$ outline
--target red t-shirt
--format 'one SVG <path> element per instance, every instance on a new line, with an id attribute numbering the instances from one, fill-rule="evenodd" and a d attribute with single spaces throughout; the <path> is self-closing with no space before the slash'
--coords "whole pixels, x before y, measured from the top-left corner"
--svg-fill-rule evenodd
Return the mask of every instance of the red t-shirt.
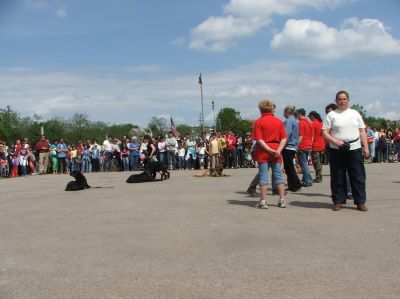
<path id="1" fill-rule="evenodd" d="M 299 136 L 303 136 L 301 143 L 299 145 L 298 149 L 300 150 L 311 149 L 312 145 L 313 133 L 313 128 L 310 121 L 306 118 L 304 118 L 299 121 Z"/>
<path id="2" fill-rule="evenodd" d="M 236 148 L 236 136 L 232 135 L 226 135 L 225 138 L 227 146 L 227 150 L 235 150 Z"/>
<path id="3" fill-rule="evenodd" d="M 324 139 L 322 136 L 322 129 L 323 123 L 316 119 L 311 123 L 314 130 L 314 136 L 312 146 L 312 148 L 311 148 L 313 152 L 317 152 L 324 151 L 326 146 L 326 144 Z"/>
<path id="4" fill-rule="evenodd" d="M 253 126 L 253 134 L 252 138 L 257 141 L 262 139 L 271 149 L 277 150 L 282 139 L 287 138 L 283 122 L 279 119 L 275 117 L 272 113 L 265 113 L 259 118 L 255 122 Z M 254 160 L 261 163 L 268 162 L 282 162 L 282 157 L 274 158 L 270 153 L 263 149 L 257 144 L 255 148 Z"/>

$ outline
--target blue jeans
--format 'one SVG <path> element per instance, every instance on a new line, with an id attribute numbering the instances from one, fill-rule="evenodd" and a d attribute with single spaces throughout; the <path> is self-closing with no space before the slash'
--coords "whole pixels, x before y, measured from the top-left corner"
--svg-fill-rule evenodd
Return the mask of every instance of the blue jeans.
<path id="1" fill-rule="evenodd" d="M 186 169 L 186 161 L 184 156 L 179 156 L 179 168 L 182 169 Z"/>
<path id="2" fill-rule="evenodd" d="M 284 184 L 284 181 L 282 176 L 281 167 L 281 163 L 277 162 L 266 162 L 262 163 L 259 163 L 259 185 L 262 186 L 268 185 L 268 171 L 270 167 L 272 170 L 272 183 L 273 185 L 277 185 Z"/>
<path id="3" fill-rule="evenodd" d="M 129 156 L 130 164 L 130 169 L 131 171 L 135 171 L 138 170 L 139 160 L 139 156 L 131 156 L 133 155 Z"/>
<path id="4" fill-rule="evenodd" d="M 159 160 L 159 162 L 163 165 L 167 165 L 168 161 L 167 152 L 159 152 L 158 156 Z"/>
<path id="5" fill-rule="evenodd" d="M 308 157 L 310 153 L 310 150 L 308 149 L 304 150 L 299 150 L 297 154 L 300 166 L 302 170 L 303 174 L 302 180 L 302 184 L 306 186 L 312 186 L 313 182 L 308 165 Z"/>
<path id="6" fill-rule="evenodd" d="M 130 166 L 129 156 L 123 156 L 122 159 L 123 167 L 123 171 L 129 171 L 129 164 Z"/>
<path id="7" fill-rule="evenodd" d="M 90 158 L 88 157 L 84 157 L 86 158 L 82 158 L 82 168 L 81 172 L 86 173 L 86 172 L 90 172 L 90 163 L 91 165 Z"/>

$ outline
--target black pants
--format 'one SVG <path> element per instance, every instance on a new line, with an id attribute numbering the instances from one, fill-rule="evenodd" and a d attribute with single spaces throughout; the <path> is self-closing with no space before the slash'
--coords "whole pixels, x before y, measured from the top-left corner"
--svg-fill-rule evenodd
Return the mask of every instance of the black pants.
<path id="1" fill-rule="evenodd" d="M 100 162 L 98 158 L 92 158 L 91 160 L 92 168 L 92 172 L 99 172 L 100 168 Z"/>
<path id="2" fill-rule="evenodd" d="M 282 152 L 284 167 L 287 177 L 288 189 L 291 190 L 295 190 L 301 188 L 301 183 L 299 178 L 296 172 L 293 161 L 294 158 L 297 151 L 284 149 Z"/>
<path id="3" fill-rule="evenodd" d="M 346 171 L 347 169 L 351 189 L 355 204 L 364 204 L 366 200 L 366 176 L 364 164 L 364 160 L 361 148 L 359 149 L 343 152 L 339 150 L 330 148 L 330 167 L 331 183 L 332 201 L 335 203 L 345 204 L 346 202 L 347 189 L 346 180 Z"/>

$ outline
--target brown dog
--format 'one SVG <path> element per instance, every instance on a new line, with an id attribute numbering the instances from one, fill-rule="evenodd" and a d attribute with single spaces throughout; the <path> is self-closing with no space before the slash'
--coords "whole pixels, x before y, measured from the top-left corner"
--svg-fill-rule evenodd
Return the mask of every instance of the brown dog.
<path id="1" fill-rule="evenodd" d="M 216 166 L 215 169 L 209 169 L 205 170 L 199 174 L 193 176 L 198 177 L 204 177 L 208 176 L 213 177 L 222 177 L 231 176 L 224 173 L 223 172 L 224 168 L 223 167 L 224 159 L 221 157 L 220 157 Z"/>

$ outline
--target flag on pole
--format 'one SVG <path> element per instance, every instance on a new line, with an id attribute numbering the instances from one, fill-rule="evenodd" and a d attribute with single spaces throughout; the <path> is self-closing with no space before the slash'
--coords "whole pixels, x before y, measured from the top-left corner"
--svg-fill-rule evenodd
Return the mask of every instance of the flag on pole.
<path id="1" fill-rule="evenodd" d="M 179 138 L 180 137 L 180 133 L 177 130 L 175 123 L 173 121 L 172 117 L 170 118 L 171 126 L 171 130 L 173 134 L 173 135 L 175 138 Z"/>
<path id="2" fill-rule="evenodd" d="M 202 78 L 201 73 L 200 73 L 198 81 L 199 84 L 202 85 Z"/>

